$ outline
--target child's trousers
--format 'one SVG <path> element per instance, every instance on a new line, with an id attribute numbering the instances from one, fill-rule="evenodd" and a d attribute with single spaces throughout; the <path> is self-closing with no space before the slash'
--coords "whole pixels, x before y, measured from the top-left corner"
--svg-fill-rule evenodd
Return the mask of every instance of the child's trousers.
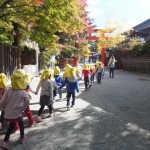
<path id="1" fill-rule="evenodd" d="M 11 122 L 9 123 L 9 127 L 4 138 L 4 142 L 5 140 L 7 142 L 9 139 L 10 135 L 13 131 L 15 127 L 16 123 L 18 123 L 20 128 L 20 137 L 23 138 L 24 136 L 24 125 L 23 120 L 21 120 L 17 122 Z"/>
<path id="2" fill-rule="evenodd" d="M 41 106 L 38 112 L 38 116 L 41 116 L 42 112 L 44 109 L 45 105 L 41 105 Z M 52 114 L 53 110 L 53 108 L 51 104 L 47 106 L 49 109 L 50 114 Z"/>
<path id="3" fill-rule="evenodd" d="M 85 88 L 86 90 L 89 86 L 89 77 L 84 77 L 84 80 Z"/>
<path id="4" fill-rule="evenodd" d="M 70 105 L 70 101 L 72 95 L 72 106 L 75 105 L 75 92 L 67 92 L 67 107 L 71 106 Z"/>
<path id="5" fill-rule="evenodd" d="M 25 111 L 26 114 L 29 120 L 30 125 L 32 125 L 34 122 L 33 115 L 31 111 L 29 106 L 28 106 Z"/>
<path id="6" fill-rule="evenodd" d="M 29 124 L 32 125 L 34 124 L 33 114 L 32 113 L 29 106 L 28 106 L 25 111 L 26 114 L 29 120 Z M 19 128 L 19 126 L 17 122 L 16 121 L 15 130 L 18 130 Z"/>

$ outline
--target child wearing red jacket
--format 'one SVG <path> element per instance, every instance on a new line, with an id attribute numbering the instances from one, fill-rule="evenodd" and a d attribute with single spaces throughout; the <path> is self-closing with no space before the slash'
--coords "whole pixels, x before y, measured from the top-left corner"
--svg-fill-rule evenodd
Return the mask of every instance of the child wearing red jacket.
<path id="1" fill-rule="evenodd" d="M 88 88 L 89 87 L 91 87 L 90 80 L 90 75 L 91 75 L 88 64 L 84 64 L 82 74 L 84 77 L 84 82 L 86 91 Z M 81 78 L 82 78 L 82 77 L 81 76 Z"/>

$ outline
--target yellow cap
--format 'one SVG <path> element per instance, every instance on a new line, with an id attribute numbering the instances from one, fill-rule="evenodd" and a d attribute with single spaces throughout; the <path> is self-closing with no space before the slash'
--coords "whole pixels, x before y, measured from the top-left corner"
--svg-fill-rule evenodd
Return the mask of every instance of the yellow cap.
<path id="1" fill-rule="evenodd" d="M 50 75 L 51 74 L 50 69 L 45 69 L 41 76 L 41 79 L 44 80 L 45 80 L 49 79 Z"/>
<path id="2" fill-rule="evenodd" d="M 30 73 L 26 73 L 25 75 L 25 79 L 27 83 L 30 83 L 31 81 L 31 74 Z"/>
<path id="3" fill-rule="evenodd" d="M 54 75 L 60 75 L 60 69 L 57 65 L 54 70 Z"/>
<path id="4" fill-rule="evenodd" d="M 74 78 L 76 77 L 76 70 L 73 66 L 71 69 L 70 67 L 69 73 L 69 77 Z"/>
<path id="5" fill-rule="evenodd" d="M 18 73 L 19 73 L 24 76 L 26 75 L 26 73 L 23 69 L 19 69 L 15 72 Z"/>
<path id="6" fill-rule="evenodd" d="M 50 73 L 51 75 L 50 80 L 54 81 L 54 70 L 50 68 L 49 67 Z"/>
<path id="7" fill-rule="evenodd" d="M 70 64 L 66 64 L 65 71 L 69 70 L 68 69 L 72 67 Z"/>
<path id="8" fill-rule="evenodd" d="M 89 68 L 88 64 L 84 64 L 83 67 L 84 70 L 89 70 Z"/>
<path id="9" fill-rule="evenodd" d="M 12 88 L 18 90 L 22 90 L 26 88 L 27 86 L 25 78 L 25 76 L 24 76 L 18 72 L 17 72 L 13 74 L 11 78 L 11 82 Z"/>
<path id="10" fill-rule="evenodd" d="M 1 73 L 0 76 L 0 88 L 6 88 L 7 84 L 6 82 L 7 78 L 6 80 L 6 75 L 3 73 Z"/>

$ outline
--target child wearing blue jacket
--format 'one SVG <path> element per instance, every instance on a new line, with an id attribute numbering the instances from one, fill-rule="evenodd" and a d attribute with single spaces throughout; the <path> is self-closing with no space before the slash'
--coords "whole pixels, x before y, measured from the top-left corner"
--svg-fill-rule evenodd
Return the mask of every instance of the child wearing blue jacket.
<path id="1" fill-rule="evenodd" d="M 76 77 L 76 73 L 75 68 L 70 68 L 68 77 L 66 77 L 64 81 L 60 87 L 58 88 L 61 89 L 66 85 L 67 85 L 67 110 L 70 110 L 70 99 L 72 95 L 72 97 L 71 107 L 73 107 L 75 104 L 75 92 L 77 91 L 79 94 L 79 88 L 78 79 Z"/>
<path id="2" fill-rule="evenodd" d="M 56 82 L 59 88 L 62 84 L 62 76 L 60 74 L 60 69 L 57 65 L 54 70 L 54 77 Z M 60 89 L 59 91 L 58 89 L 59 99 L 62 100 L 62 93 Z M 56 95 L 57 97 L 57 90 L 55 87 L 54 92 L 54 99 Z"/>

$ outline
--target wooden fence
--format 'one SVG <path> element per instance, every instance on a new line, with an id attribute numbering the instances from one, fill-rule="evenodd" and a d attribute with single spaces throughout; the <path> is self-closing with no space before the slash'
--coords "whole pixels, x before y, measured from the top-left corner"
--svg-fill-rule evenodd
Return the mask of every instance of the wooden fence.
<path id="1" fill-rule="evenodd" d="M 9 80 L 14 71 L 16 71 L 20 66 L 19 67 L 20 62 L 19 51 L 17 47 L 4 44 L 0 44 L 0 73 L 5 73 L 8 79 Z"/>
<path id="2" fill-rule="evenodd" d="M 122 58 L 123 69 L 126 70 L 138 72 L 149 73 L 150 75 L 150 57 L 149 59 L 145 59 L 139 58 L 138 59 L 134 58 L 124 58 L 123 60 Z"/>

